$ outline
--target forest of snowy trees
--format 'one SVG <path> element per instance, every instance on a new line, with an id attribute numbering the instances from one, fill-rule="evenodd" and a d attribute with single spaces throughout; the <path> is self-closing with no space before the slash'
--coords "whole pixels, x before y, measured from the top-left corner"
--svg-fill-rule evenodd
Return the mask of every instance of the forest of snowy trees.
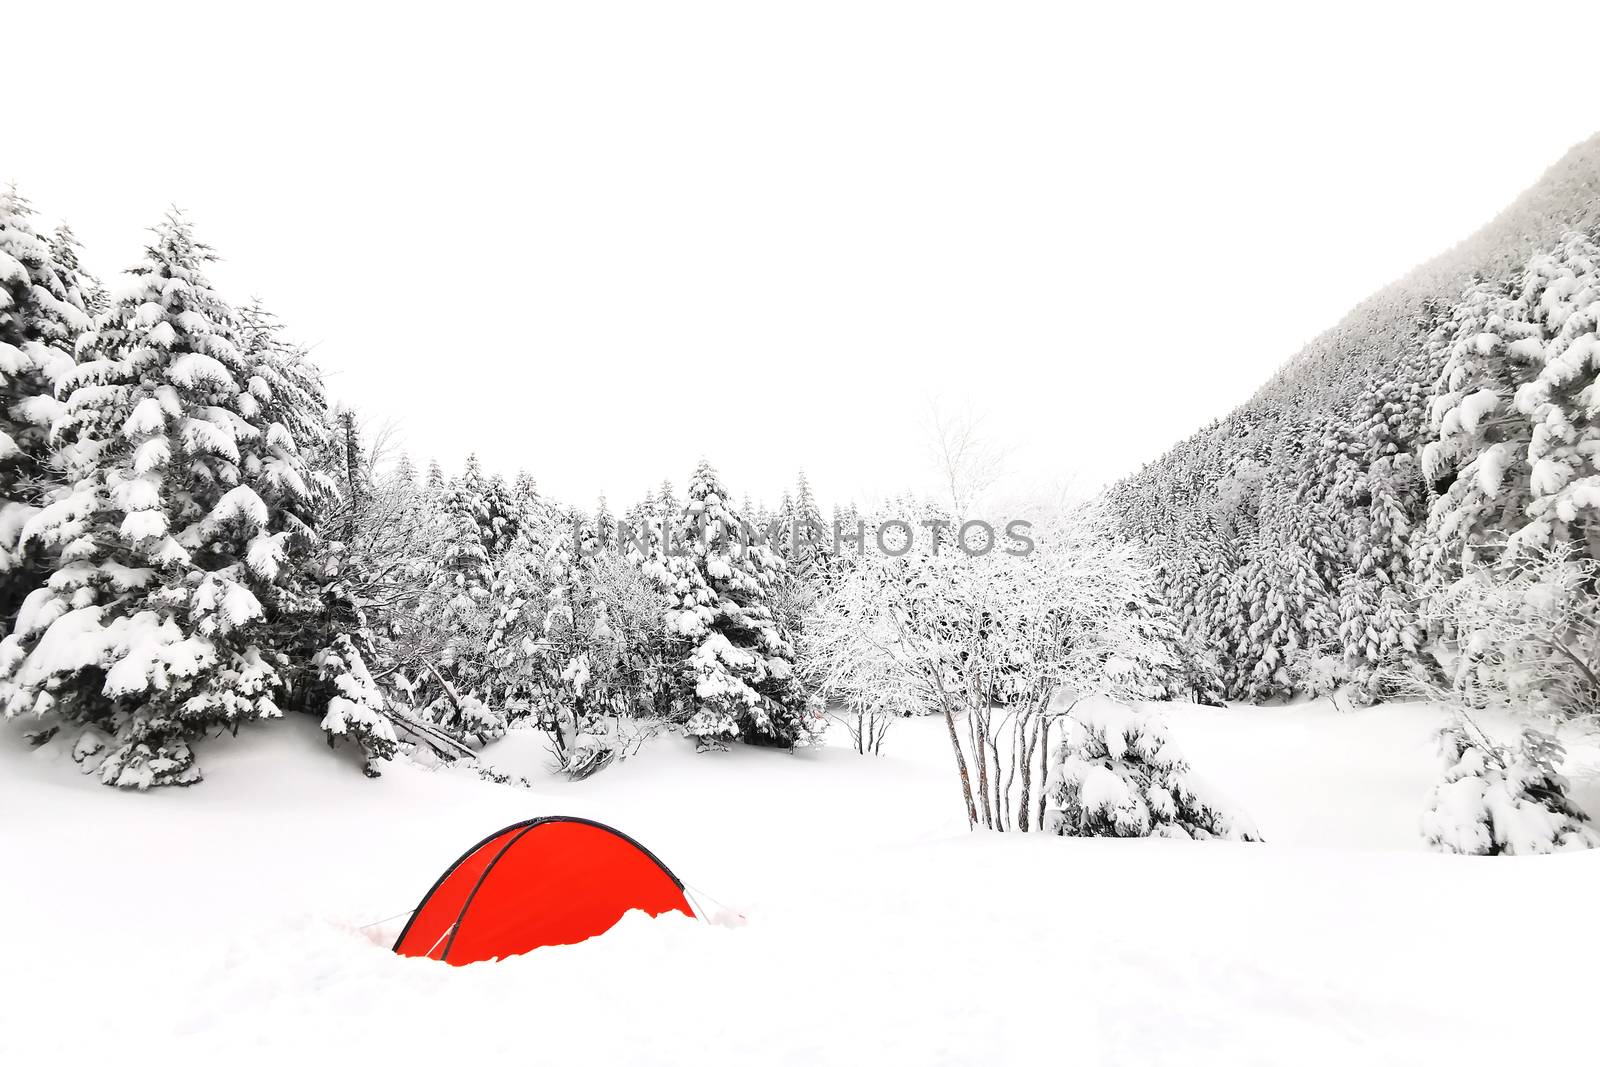
<path id="1" fill-rule="evenodd" d="M 1600 248 L 1591 205 L 1597 167 L 1582 147 L 1486 231 L 1380 294 L 1294 360 L 1252 400 L 1089 502 L 1039 508 L 1025 532 L 986 526 L 972 552 L 965 529 L 993 461 L 967 435 L 943 438 L 947 496 L 822 509 L 804 474 L 774 509 L 740 498 L 702 461 L 678 492 L 670 478 L 624 507 L 562 504 L 541 494 L 529 469 L 508 478 L 470 459 L 459 473 L 412 462 L 368 414 L 328 403 L 318 369 L 263 306 L 229 302 L 205 277 L 212 254 L 178 212 L 155 225 L 143 257 L 109 290 L 86 271 L 70 229 L 44 232 L 18 192 L 0 194 L 0 650 L 0 706 L 109 784 L 139 788 L 199 781 L 195 739 L 289 713 L 316 715 L 331 745 L 351 745 L 371 775 L 402 750 L 467 761 L 518 723 L 546 729 L 558 768 L 581 778 L 633 753 L 656 730 L 680 730 L 706 751 L 741 743 L 794 748 L 817 739 L 825 715 L 841 717 L 862 754 L 879 751 L 895 717 L 942 715 L 972 825 L 1067 833 L 1255 837 L 1247 821 L 1201 800 L 1159 724 L 1113 700 L 1268 702 L 1324 694 L 1359 705 L 1422 696 L 1464 709 L 1443 742 L 1449 770 L 1431 802 L 1429 839 L 1458 852 L 1535 851 L 1596 840 L 1565 791 L 1554 724 L 1594 718 L 1600 686 Z M 1473 709 L 1513 708 L 1527 726 L 1519 745 L 1498 744 L 1473 726 Z"/>
<path id="2" fill-rule="evenodd" d="M 864 729 L 863 751 L 876 751 L 893 715 L 976 710 L 966 737 L 951 739 L 975 770 L 967 801 L 975 819 L 999 823 L 1001 763 L 1029 778 L 1022 725 L 1036 734 L 1051 694 L 1064 683 L 1144 697 L 1172 690 L 1173 644 L 1140 554 L 1085 511 L 1055 549 L 1036 553 L 1022 528 L 958 522 L 951 507 L 907 494 L 867 512 L 840 505 L 826 517 L 803 473 L 775 509 L 741 502 L 703 461 L 679 493 L 668 479 L 616 514 L 603 496 L 589 509 L 547 499 L 526 470 L 508 479 L 470 459 L 459 473 L 416 464 L 354 410 L 328 404 L 317 367 L 262 306 L 231 304 L 205 277 L 212 254 L 177 212 L 157 224 L 141 261 L 109 292 L 83 268 L 71 231 L 39 232 L 31 206 L 13 190 L 0 199 L 0 356 L 4 377 L 0 608 L 9 631 L 0 647 L 0 707 L 29 723 L 33 742 L 60 744 L 106 784 L 142 788 L 199 781 L 195 739 L 292 712 L 316 715 L 331 744 L 353 745 L 371 775 L 400 750 L 468 760 L 517 723 L 545 728 L 560 769 L 581 778 L 632 752 L 656 729 L 679 729 L 709 751 L 737 742 L 790 748 L 813 742 L 830 711 Z M 988 722 L 995 701 L 1015 703 L 1015 746 L 1005 748 Z M 876 626 L 889 602 L 907 639 L 883 657 Z M 957 493 L 967 484 L 961 461 L 945 470 Z"/>

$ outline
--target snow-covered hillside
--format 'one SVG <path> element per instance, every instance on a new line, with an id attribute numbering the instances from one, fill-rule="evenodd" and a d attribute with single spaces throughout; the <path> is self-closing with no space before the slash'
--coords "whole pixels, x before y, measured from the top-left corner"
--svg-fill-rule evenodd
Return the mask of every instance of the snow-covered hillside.
<path id="1" fill-rule="evenodd" d="M 1425 852 L 1416 822 L 1436 770 L 1427 741 L 1438 715 L 1430 707 L 1214 709 L 1167 705 L 1168 721 L 1198 770 L 1234 797 L 1268 837 L 1265 845 L 968 833 L 940 721 L 897 724 L 882 758 L 858 756 L 841 744 L 792 754 L 750 747 L 696 758 L 686 738 L 663 735 L 639 756 L 582 784 L 548 776 L 542 736 L 517 730 L 487 751 L 497 767 L 533 779 L 532 791 L 398 762 L 374 783 L 328 752 L 312 718 L 249 726 L 255 737 L 206 743 L 204 786 L 127 795 L 78 775 L 59 745 L 29 752 L 8 725 L 0 742 L 0 908 L 8 923 L 0 982 L 0 1062 L 329 1063 L 1082 1063 L 1371 1064 L 1584 1062 L 1593 995 L 1583 971 L 1600 953 L 1600 930 L 1588 922 L 1547 924 L 1551 903 L 1587 899 L 1600 878 L 1600 852 L 1487 860 Z M 549 812 L 585 815 L 619 826 L 655 851 L 725 922 L 631 916 L 604 938 L 460 969 L 388 952 L 401 918 L 451 860 L 493 828 Z"/>

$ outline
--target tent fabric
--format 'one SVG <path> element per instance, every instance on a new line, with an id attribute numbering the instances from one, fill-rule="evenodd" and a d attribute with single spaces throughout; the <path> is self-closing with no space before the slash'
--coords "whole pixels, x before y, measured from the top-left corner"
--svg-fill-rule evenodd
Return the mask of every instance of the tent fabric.
<path id="1" fill-rule="evenodd" d="M 431 958 L 458 965 L 521 954 L 543 946 L 577 943 L 609 930 L 629 910 L 638 909 L 655 916 L 674 910 L 693 917 L 682 883 L 650 852 L 628 836 L 604 824 L 576 817 L 540 817 L 509 826 L 485 838 L 452 864 L 424 897 L 393 946 L 399 955 Z"/>

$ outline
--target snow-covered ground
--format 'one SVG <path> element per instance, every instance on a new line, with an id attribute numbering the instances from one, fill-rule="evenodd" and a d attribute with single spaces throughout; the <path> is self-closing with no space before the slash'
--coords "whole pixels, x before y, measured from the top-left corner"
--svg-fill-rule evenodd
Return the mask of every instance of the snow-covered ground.
<path id="1" fill-rule="evenodd" d="M 491 763 L 535 780 L 532 791 L 404 764 L 373 783 L 324 747 L 310 719 L 254 728 L 246 741 L 215 740 L 199 753 L 207 778 L 197 788 L 122 795 L 79 775 L 62 752 L 24 750 L 13 725 L 0 731 L 0 1063 L 139 1062 L 637 1063 L 1481 1064 L 1592 1059 L 1593 961 L 1600 957 L 1600 927 L 1567 919 L 1600 885 L 1600 853 L 1507 859 L 1449 858 L 1424 851 L 1415 827 L 1435 769 L 1427 740 L 1439 713 L 1419 705 L 1341 712 L 1322 706 L 1269 709 L 1169 708 L 1168 718 L 1194 765 L 1254 817 L 1268 844 L 1079 840 L 966 832 L 941 722 L 897 724 L 884 758 L 859 757 L 842 744 L 793 754 L 750 748 L 699 758 L 675 735 L 584 784 L 550 778 L 538 734 L 516 733 L 487 751 Z M 597 817 L 637 837 L 701 895 L 745 916 L 744 926 L 632 915 L 606 937 L 461 969 L 389 953 L 400 919 L 458 853 L 500 825 L 549 812 Z"/>

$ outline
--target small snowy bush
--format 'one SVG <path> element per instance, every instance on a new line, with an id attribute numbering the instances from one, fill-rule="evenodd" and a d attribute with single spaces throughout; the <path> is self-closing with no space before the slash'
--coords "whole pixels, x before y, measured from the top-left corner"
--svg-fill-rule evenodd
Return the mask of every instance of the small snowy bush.
<path id="1" fill-rule="evenodd" d="M 1439 732 L 1439 751 L 1445 769 L 1443 782 L 1432 790 L 1421 825 L 1429 846 L 1444 852 L 1473 855 L 1518 855 L 1600 847 L 1600 838 L 1583 811 L 1570 799 L 1567 780 L 1557 771 L 1565 753 L 1556 738 L 1528 727 L 1516 748 L 1496 745 L 1458 723 Z"/>
<path id="2" fill-rule="evenodd" d="M 1127 705 L 1102 696 L 1079 700 L 1068 714 L 1067 737 L 1047 784 L 1047 830 L 1063 836 L 1213 838 L 1252 841 L 1261 839 L 1253 824 L 1241 814 L 1229 811 L 1195 776 L 1158 719 Z"/>

